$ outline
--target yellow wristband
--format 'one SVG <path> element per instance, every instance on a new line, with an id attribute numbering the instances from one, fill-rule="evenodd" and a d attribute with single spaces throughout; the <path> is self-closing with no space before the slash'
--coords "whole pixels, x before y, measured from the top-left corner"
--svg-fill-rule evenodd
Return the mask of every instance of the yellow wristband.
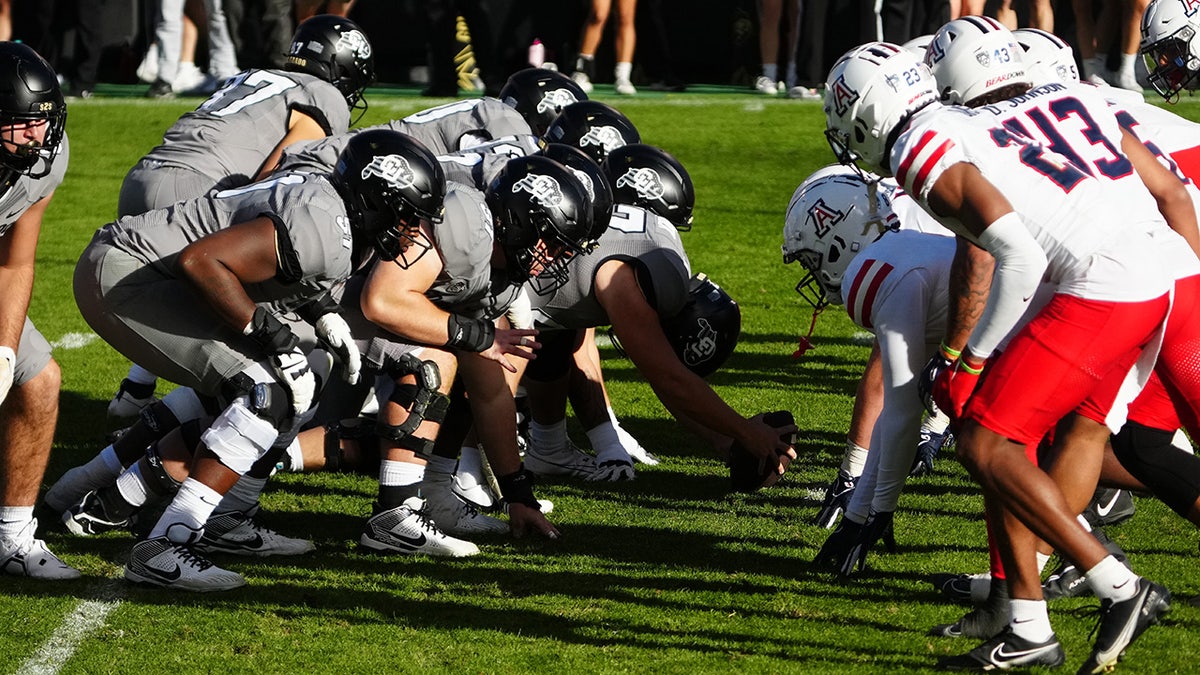
<path id="1" fill-rule="evenodd" d="M 981 364 L 978 368 L 973 367 L 968 364 L 962 358 L 958 361 L 960 369 L 969 374 L 974 375 L 980 375 L 983 371 L 985 364 Z"/>
<path id="2" fill-rule="evenodd" d="M 943 341 L 939 347 L 943 354 L 951 360 L 955 360 L 959 359 L 961 355 L 961 351 L 951 348 Z"/>

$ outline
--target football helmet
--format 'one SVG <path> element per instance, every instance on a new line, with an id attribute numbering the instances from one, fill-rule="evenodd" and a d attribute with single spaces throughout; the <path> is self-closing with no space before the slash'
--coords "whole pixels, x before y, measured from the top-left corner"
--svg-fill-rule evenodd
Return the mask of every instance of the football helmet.
<path id="1" fill-rule="evenodd" d="M 568 261 L 581 252 L 592 231 L 592 212 L 585 187 L 571 170 L 547 157 L 533 155 L 510 160 L 486 189 L 485 200 L 495 219 L 494 237 L 504 253 L 509 278 L 512 283 L 531 281 L 533 290 L 540 295 L 547 295 L 563 285 L 569 277 Z"/>
<path id="2" fill-rule="evenodd" d="M 1022 28 L 1011 32 L 1025 52 L 1024 59 L 1027 73 L 1033 86 L 1054 83 L 1075 84 L 1081 81 L 1073 50 L 1070 45 L 1054 34 L 1036 28 Z"/>
<path id="3" fill-rule="evenodd" d="M 584 244 L 584 250 L 591 252 L 598 244 L 598 240 L 608 228 L 614 203 L 614 197 L 611 185 L 603 170 L 591 157 L 574 147 L 559 143 L 548 143 L 539 153 L 562 164 L 572 171 L 584 186 L 590 198 L 593 218 L 592 230 Z"/>
<path id="4" fill-rule="evenodd" d="M 934 34 L 927 34 L 913 38 L 901 45 L 901 47 L 913 53 L 919 58 L 923 59 L 928 46 L 934 38 Z"/>
<path id="5" fill-rule="evenodd" d="M 375 76 L 371 43 L 359 26 L 347 18 L 328 14 L 313 16 L 300 24 L 294 33 L 284 70 L 307 73 L 331 83 L 343 94 L 350 109 L 366 110 L 366 102 L 362 95 L 365 88 L 374 82 Z"/>
<path id="6" fill-rule="evenodd" d="M 21 174 L 39 178 L 49 174 L 53 160 L 60 148 L 65 128 L 66 108 L 55 71 L 42 57 L 25 44 L 14 42 L 0 42 L 0 129 L 22 128 L 43 123 L 47 124 L 43 140 L 36 144 L 26 144 L 19 137 L 19 130 L 11 143 L 0 144 L 0 165 L 8 174 L 5 185 Z"/>
<path id="7" fill-rule="evenodd" d="M 797 188 L 788 206 L 783 233 L 782 253 L 785 265 L 798 260 L 808 274 L 796 285 L 797 292 L 818 310 L 829 304 L 842 305 L 841 284 L 846 270 L 855 256 L 889 231 L 899 230 L 900 223 L 884 191 L 877 189 L 878 178 L 864 176 L 849 167 L 827 167 L 811 175 Z"/>
<path id="8" fill-rule="evenodd" d="M 1014 84 L 1031 84 L 1025 68 L 1024 52 L 1008 29 L 993 18 L 981 16 L 966 16 L 949 22 L 938 30 L 925 53 L 925 60 L 936 80 L 941 99 L 947 103 L 968 105 L 981 96 Z"/>
<path id="9" fill-rule="evenodd" d="M 423 221 L 437 223 L 442 221 L 446 184 L 443 169 L 432 152 L 416 139 L 393 130 L 380 128 L 363 131 L 353 135 L 340 154 L 330 178 L 346 202 L 356 254 L 370 245 L 381 258 L 406 268 L 420 258 L 432 245 L 419 232 Z"/>
<path id="10" fill-rule="evenodd" d="M 576 147 L 588 154 L 598 163 L 602 163 L 611 151 L 621 146 L 642 141 L 640 135 L 630 120 L 615 108 L 601 102 L 589 100 L 567 105 L 548 127 L 544 137 L 547 142 L 562 143 Z"/>
<path id="11" fill-rule="evenodd" d="M 892 43 L 872 42 L 850 50 L 835 63 L 828 76 L 825 89 L 824 110 L 827 120 L 826 136 L 839 162 L 850 165 L 855 159 L 860 159 L 874 170 L 887 170 L 887 153 L 893 140 L 891 134 L 915 112 L 937 101 L 937 85 L 927 66 L 916 55 Z"/>
<path id="12" fill-rule="evenodd" d="M 527 68 L 517 72 L 510 76 L 498 94 L 499 99 L 519 112 L 529 125 L 535 135 L 543 135 L 550 124 L 567 105 L 588 99 L 587 95 L 580 86 L 569 77 L 557 71 L 548 70 L 544 68 Z"/>
<path id="13" fill-rule="evenodd" d="M 635 143 L 617 148 L 610 152 L 603 165 L 605 172 L 613 186 L 615 200 L 619 203 L 640 207 L 655 213 L 673 223 L 678 230 L 686 231 L 691 229 L 695 197 L 694 187 L 687 171 L 673 156 L 661 149 L 647 144 Z"/>
<path id="14" fill-rule="evenodd" d="M 1194 4 L 1180 0 L 1152 0 L 1144 12 L 1141 22 L 1141 42 L 1139 51 L 1145 61 L 1151 86 L 1167 101 L 1175 101 L 1182 90 L 1189 87 L 1200 71 L 1200 45 L 1195 38 L 1200 27 L 1200 18 Z"/>
<path id="15" fill-rule="evenodd" d="M 662 319 L 661 324 L 667 338 L 681 362 L 700 377 L 705 377 L 717 370 L 735 350 L 740 333 L 741 321 L 740 308 L 727 292 L 702 273 L 698 273 L 690 279 L 688 297 L 682 309 L 672 317 Z"/>

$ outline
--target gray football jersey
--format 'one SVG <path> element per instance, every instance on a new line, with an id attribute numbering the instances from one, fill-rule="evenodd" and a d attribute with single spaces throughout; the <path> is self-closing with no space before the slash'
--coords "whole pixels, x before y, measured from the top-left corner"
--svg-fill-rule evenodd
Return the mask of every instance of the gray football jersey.
<path id="1" fill-rule="evenodd" d="M 455 153 L 437 156 L 448 180 L 473 186 L 484 191 L 511 158 L 526 156 L 537 152 L 540 148 L 539 139 L 532 135 L 502 137 Z"/>
<path id="2" fill-rule="evenodd" d="M 213 184 L 228 187 L 247 184 L 257 174 L 266 158 L 288 131 L 290 112 L 296 110 L 313 118 L 328 135 L 346 133 L 350 120 L 346 99 L 334 85 L 308 74 L 273 70 L 250 69 L 237 75 L 193 111 L 185 114 L 164 134 L 163 143 L 151 150 L 146 159 L 191 169 L 212 178 Z"/>
<path id="3" fill-rule="evenodd" d="M 645 209 L 622 204 L 615 206 L 609 228 L 600 238 L 597 248 L 589 254 L 576 256 L 568 265 L 570 275 L 565 285 L 548 295 L 538 295 L 531 287 L 527 289 L 532 302 L 535 325 L 540 328 L 578 329 L 610 325 L 610 319 L 594 295 L 594 280 L 597 269 L 605 262 L 612 259 L 627 261 L 636 266 L 639 284 L 651 305 L 655 307 L 661 316 L 672 316 L 682 309 L 687 298 L 689 280 L 691 276 L 690 265 L 677 230 L 669 221 Z"/>
<path id="4" fill-rule="evenodd" d="M 447 311 L 475 318 L 493 319 L 503 313 L 514 298 L 519 287 L 509 285 L 502 273 L 494 279 L 491 261 L 493 246 L 493 217 L 480 191 L 462 184 L 448 183 L 443 221 L 432 228 L 435 246 L 443 261 L 443 269 L 426 294 L 434 304 Z"/>
<path id="5" fill-rule="evenodd" d="M 437 155 L 447 154 L 466 149 L 479 142 L 469 136 L 472 134 L 483 135 L 485 141 L 507 136 L 531 135 L 532 131 L 521 115 L 512 107 L 495 98 L 484 97 L 453 102 L 415 113 L 390 124 L 395 129 L 418 139 Z"/>
<path id="6" fill-rule="evenodd" d="M 168 277 L 175 277 L 175 261 L 180 251 L 189 244 L 207 235 L 235 224 L 266 215 L 275 222 L 279 266 L 276 276 L 268 281 L 247 286 L 247 292 L 256 303 L 273 303 L 282 310 L 295 308 L 288 301 L 307 299 L 327 290 L 352 272 L 352 238 L 344 203 L 326 177 L 317 175 L 291 174 L 184 202 L 136 216 L 128 216 L 107 225 L 97 232 L 96 238 L 128 253 Z"/>
<path id="7" fill-rule="evenodd" d="M 65 133 L 59 150 L 53 159 L 48 174 L 37 179 L 24 175 L 18 176 L 12 186 L 0 196 L 0 236 L 6 235 L 18 219 L 27 211 L 30 206 L 49 195 L 62 183 L 69 163 L 69 143 Z"/>

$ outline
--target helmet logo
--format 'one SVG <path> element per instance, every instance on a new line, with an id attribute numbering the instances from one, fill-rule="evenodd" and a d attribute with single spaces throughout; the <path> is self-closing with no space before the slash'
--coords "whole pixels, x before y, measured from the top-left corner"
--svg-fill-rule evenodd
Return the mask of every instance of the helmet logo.
<path id="1" fill-rule="evenodd" d="M 854 105 L 859 99 L 859 92 L 850 87 L 845 81 L 845 77 L 843 72 L 834 82 L 831 89 L 833 105 L 838 116 L 845 116 L 852 105 Z"/>
<path id="2" fill-rule="evenodd" d="M 659 174 L 652 169 L 643 167 L 634 167 L 627 170 L 616 182 L 616 188 L 631 187 L 641 199 L 648 201 L 661 200 L 665 193 L 665 188 Z"/>
<path id="3" fill-rule="evenodd" d="M 991 58 L 989 53 L 985 50 L 976 53 L 975 57 L 978 63 L 985 68 L 991 66 Z"/>
<path id="4" fill-rule="evenodd" d="M 544 207 L 556 207 L 563 201 L 563 194 L 560 186 L 556 180 L 549 176 L 538 174 L 529 174 L 515 183 L 513 187 L 513 194 L 524 191 L 530 193 L 534 202 Z"/>
<path id="5" fill-rule="evenodd" d="M 829 233 L 832 228 L 846 218 L 846 213 L 833 208 L 826 204 L 823 198 L 817 200 L 815 204 L 808 210 L 808 219 L 813 225 L 813 229 L 818 238 L 822 238 Z"/>
<path id="6" fill-rule="evenodd" d="M 399 155 L 381 155 L 373 157 L 371 161 L 361 172 L 361 177 L 365 180 L 372 176 L 377 176 L 392 187 L 399 189 L 407 189 L 413 187 L 417 176 L 406 158 Z"/>
<path id="7" fill-rule="evenodd" d="M 594 126 L 580 139 L 580 147 L 585 147 L 593 145 L 601 147 L 607 153 L 626 144 L 623 137 L 615 127 L 609 126 Z"/>
<path id="8" fill-rule="evenodd" d="M 1181 0 L 1184 7 L 1184 12 L 1186 16 L 1191 17 L 1200 9 L 1200 0 Z"/>
<path id="9" fill-rule="evenodd" d="M 700 317 L 697 321 L 700 329 L 695 338 L 687 342 L 683 349 L 683 355 L 685 363 L 690 366 L 695 366 L 715 356 L 717 345 L 717 334 L 706 319 Z"/>
<path id="10" fill-rule="evenodd" d="M 571 91 L 565 88 L 546 91 L 536 106 L 536 113 L 543 114 L 550 112 L 559 113 L 562 108 L 578 101 Z"/>
<path id="11" fill-rule="evenodd" d="M 369 41 L 361 31 L 357 30 L 350 30 L 341 34 L 336 45 L 337 50 L 347 49 L 353 52 L 358 59 L 367 59 L 371 57 L 372 51 Z"/>
<path id="12" fill-rule="evenodd" d="M 588 195 L 590 200 L 595 200 L 595 191 L 593 182 L 590 176 L 586 172 L 571 167 L 567 167 L 580 181 L 584 186 Z"/>

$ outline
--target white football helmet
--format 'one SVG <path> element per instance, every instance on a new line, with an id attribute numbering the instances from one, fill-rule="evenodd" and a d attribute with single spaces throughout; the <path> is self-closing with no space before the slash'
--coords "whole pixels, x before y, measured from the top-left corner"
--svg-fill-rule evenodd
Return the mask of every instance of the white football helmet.
<path id="1" fill-rule="evenodd" d="M 825 89 L 824 110 L 827 120 L 826 136 L 839 162 L 847 165 L 860 158 L 872 170 L 890 174 L 886 155 L 891 133 L 913 113 L 937 101 L 936 84 L 929 70 L 918 57 L 894 44 L 882 42 L 872 42 L 850 50 L 835 63 L 828 76 Z"/>
<path id="2" fill-rule="evenodd" d="M 1182 0 L 1153 0 L 1147 7 L 1141 22 L 1141 43 L 1139 51 L 1145 61 L 1151 86 L 1168 101 L 1174 101 L 1180 92 L 1190 84 L 1200 70 L 1200 45 L 1195 38 L 1200 28 L 1200 7 L 1194 1 Z"/>
<path id="3" fill-rule="evenodd" d="M 934 75 L 941 98 L 945 102 L 962 105 L 968 104 L 979 97 L 1012 84 L 1030 84 L 1023 56 L 1024 52 L 1008 29 L 993 18 L 981 16 L 967 16 L 949 22 L 937 31 L 925 54 L 925 60 Z"/>
<path id="4" fill-rule="evenodd" d="M 916 55 L 923 59 L 928 46 L 934 38 L 934 34 L 927 34 L 913 38 L 901 45 L 903 49 L 910 51 Z"/>
<path id="5" fill-rule="evenodd" d="M 1081 82 L 1073 50 L 1070 45 L 1055 35 L 1043 30 L 1032 28 L 1022 28 L 1011 32 L 1025 52 L 1024 59 L 1027 73 L 1033 86 L 1038 86 L 1051 83 L 1075 84 Z"/>
<path id="6" fill-rule="evenodd" d="M 846 270 L 855 256 L 887 232 L 899 229 L 899 221 L 884 191 L 877 189 L 879 178 L 844 165 L 833 165 L 814 172 L 795 191 L 788 206 L 783 233 L 782 253 L 785 264 L 799 261 L 808 273 L 796 286 L 797 292 L 818 309 L 830 304 L 842 305 L 841 284 Z"/>

